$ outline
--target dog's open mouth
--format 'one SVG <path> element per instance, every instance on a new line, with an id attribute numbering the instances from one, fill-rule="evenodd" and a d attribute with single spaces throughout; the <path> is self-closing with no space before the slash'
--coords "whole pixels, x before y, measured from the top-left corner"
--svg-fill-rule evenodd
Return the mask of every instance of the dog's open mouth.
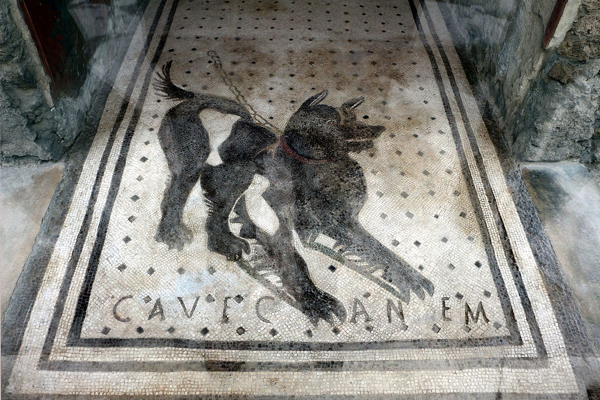
<path id="1" fill-rule="evenodd" d="M 363 138 L 361 139 L 356 138 L 352 139 L 346 139 L 347 142 L 352 143 L 356 143 L 371 142 L 375 139 L 373 138 Z"/>
<path id="2" fill-rule="evenodd" d="M 348 148 L 349 151 L 358 153 L 364 150 L 370 149 L 374 147 L 374 138 L 363 138 L 359 139 L 347 139 L 346 141 Z"/>
<path id="3" fill-rule="evenodd" d="M 364 150 L 372 148 L 374 145 L 374 140 L 378 138 L 385 129 L 384 127 L 370 127 L 370 129 L 361 129 L 362 135 L 357 135 L 357 137 L 352 137 L 345 139 L 350 151 L 358 152 Z"/>

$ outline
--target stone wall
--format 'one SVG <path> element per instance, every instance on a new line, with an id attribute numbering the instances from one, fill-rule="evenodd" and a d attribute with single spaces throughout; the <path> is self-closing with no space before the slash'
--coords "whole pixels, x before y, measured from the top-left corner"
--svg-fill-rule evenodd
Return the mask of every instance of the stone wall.
<path id="1" fill-rule="evenodd" d="M 585 162 L 600 162 L 600 118 L 598 110 L 600 87 L 600 3 L 596 0 L 583 0 L 578 17 L 558 49 L 544 50 L 541 45 L 545 27 L 554 6 L 554 1 L 540 0 L 523 1 L 513 0 L 443 0 L 440 5 L 452 28 L 456 44 L 475 66 L 475 77 L 481 91 L 495 109 L 497 119 L 502 124 L 513 153 L 520 159 L 531 161 L 551 161 L 575 159 Z M 126 31 L 135 16 L 138 0 L 113 0 L 106 35 L 97 47 L 88 68 L 86 80 L 75 96 L 53 99 L 33 45 L 14 1 L 0 1 L 0 162 L 5 163 L 59 159 L 80 132 L 95 92 L 106 73 L 123 52 L 128 39 Z"/>
<path id="2" fill-rule="evenodd" d="M 479 87 L 479 92 L 484 95 L 495 110 L 496 116 L 505 131 L 507 142 L 518 159 L 530 161 L 554 161 L 572 159 L 588 162 L 599 162 L 598 115 L 600 52 L 600 4 L 595 0 L 584 0 L 579 9 L 577 18 L 558 49 L 544 50 L 542 44 L 545 28 L 554 7 L 554 1 L 538 0 L 523 2 L 512 0 L 503 0 L 495 2 L 456 0 L 447 0 L 441 3 L 441 8 L 451 26 L 456 44 L 474 66 L 475 81 Z"/>
<path id="3" fill-rule="evenodd" d="M 52 103 L 40 70 L 41 66 L 32 54 L 31 39 L 23 36 L 26 34 L 18 24 L 20 21 L 12 14 L 15 10 L 9 1 L 0 2 L 0 150 L 3 163 L 10 159 L 26 159 L 47 160 L 60 157 L 60 142 L 50 110 Z"/>
<path id="4" fill-rule="evenodd" d="M 105 36 L 94 45 L 94 53 L 88 65 L 85 81 L 74 96 L 54 98 L 50 94 L 48 80 L 41 66 L 35 47 L 15 1 L 0 1 L 0 163 L 5 164 L 57 160 L 72 144 L 85 123 L 87 113 L 96 93 L 109 71 L 122 57 L 132 33 L 130 27 L 136 25 L 132 19 L 138 18 L 139 0 L 114 0 L 107 16 L 108 22 Z"/>

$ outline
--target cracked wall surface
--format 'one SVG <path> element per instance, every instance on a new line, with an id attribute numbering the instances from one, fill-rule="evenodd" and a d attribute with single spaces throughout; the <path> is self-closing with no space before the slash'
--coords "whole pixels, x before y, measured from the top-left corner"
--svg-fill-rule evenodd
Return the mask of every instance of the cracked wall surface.
<path id="1" fill-rule="evenodd" d="M 6 158 L 31 158 L 41 160 L 48 160 L 59 155 L 50 143 L 57 141 L 50 137 L 55 135 L 55 130 L 51 129 L 52 123 L 48 116 L 49 107 L 48 100 L 44 98 L 44 90 L 39 78 L 34 59 L 21 30 L 17 25 L 11 11 L 11 6 L 9 2 L 1 2 L 0 7 L 0 124 L 1 155 L 3 164 Z"/>
<path id="2" fill-rule="evenodd" d="M 130 34 L 129 29 L 133 22 L 139 1 L 135 0 L 114 1 L 109 13 L 106 33 L 103 38 L 93 44 L 95 51 L 88 65 L 84 82 L 74 95 L 51 98 L 48 88 L 48 79 L 39 62 L 35 47 L 15 2 L 1 2 L 0 7 L 0 163 L 5 164 L 58 160 L 72 144 L 85 124 L 85 119 L 93 99 L 104 82 L 109 71 L 123 55 Z"/>
<path id="3" fill-rule="evenodd" d="M 519 2 L 508 0 L 497 2 L 467 2 L 459 0 L 443 2 L 447 18 L 453 23 L 455 39 L 466 57 L 474 66 L 472 80 L 477 81 L 480 91 L 494 107 L 513 152 L 520 159 L 530 161 L 552 161 L 575 159 L 584 162 L 598 162 L 598 104 L 600 81 L 598 74 L 600 67 L 599 4 L 593 0 L 584 0 L 579 9 L 577 18 L 561 44 L 555 50 L 545 50 L 541 46 L 545 28 L 555 3 L 543 1 Z"/>

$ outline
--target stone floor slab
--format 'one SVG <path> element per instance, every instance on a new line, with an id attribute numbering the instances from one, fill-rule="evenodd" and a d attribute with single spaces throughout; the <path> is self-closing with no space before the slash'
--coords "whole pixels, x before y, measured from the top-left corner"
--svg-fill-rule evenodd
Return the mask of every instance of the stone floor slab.
<path id="1" fill-rule="evenodd" d="M 0 272 L 0 280 L 2 284 L 1 313 L 5 311 L 15 284 L 32 248 L 42 220 L 54 192 L 61 178 L 64 168 L 63 164 L 44 164 L 37 166 L 25 166 L 3 167 L 0 172 L 0 186 L 2 190 L 0 194 L 0 217 L 3 222 L 0 227 L 0 259 L 2 259 L 2 268 Z"/>
<path id="2" fill-rule="evenodd" d="M 597 267 L 600 263 L 600 234 L 597 228 L 600 224 L 600 191 L 593 178 L 585 167 L 576 163 L 555 163 L 553 164 L 524 164 L 523 169 L 523 176 L 530 190 L 541 220 L 545 227 L 570 284 L 574 287 L 575 295 L 582 313 L 588 323 L 591 338 L 597 348 L 600 348 L 600 320 L 596 310 L 600 309 L 600 282 L 596 276 Z"/>

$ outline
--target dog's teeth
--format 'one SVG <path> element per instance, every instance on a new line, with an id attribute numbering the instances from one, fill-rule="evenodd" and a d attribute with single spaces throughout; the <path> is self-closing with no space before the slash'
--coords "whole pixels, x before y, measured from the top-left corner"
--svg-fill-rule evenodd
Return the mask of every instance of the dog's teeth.
<path id="1" fill-rule="evenodd" d="M 373 270 L 372 275 L 377 277 L 379 278 L 382 278 L 384 271 L 383 269 L 378 269 L 374 271 Z"/>
<path id="2" fill-rule="evenodd" d="M 274 285 L 278 287 L 282 287 L 283 285 L 281 280 L 279 277 L 272 275 L 271 276 L 264 278 Z"/>

